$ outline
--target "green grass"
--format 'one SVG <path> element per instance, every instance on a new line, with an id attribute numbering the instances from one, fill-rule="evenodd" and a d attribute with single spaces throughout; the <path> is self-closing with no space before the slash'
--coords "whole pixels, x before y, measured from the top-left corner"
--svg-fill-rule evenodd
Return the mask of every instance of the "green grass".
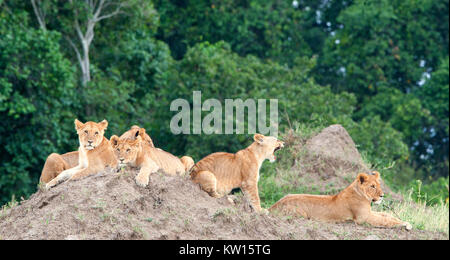
<path id="1" fill-rule="evenodd" d="M 19 203 L 15 198 L 15 197 L 13 194 L 11 201 L 3 205 L 0 210 L 0 219 L 1 219 L 6 216 L 6 212 L 7 210 L 12 208 L 18 205 Z"/>
<path id="2" fill-rule="evenodd" d="M 402 220 L 407 221 L 412 225 L 414 229 L 445 233 L 449 236 L 449 206 L 448 202 L 442 201 L 440 203 L 436 203 L 432 205 L 427 205 L 426 201 L 415 201 L 413 194 L 413 189 L 411 191 L 404 195 L 404 201 L 387 201 L 378 207 L 382 209 L 373 208 L 376 210 L 384 211 Z"/>

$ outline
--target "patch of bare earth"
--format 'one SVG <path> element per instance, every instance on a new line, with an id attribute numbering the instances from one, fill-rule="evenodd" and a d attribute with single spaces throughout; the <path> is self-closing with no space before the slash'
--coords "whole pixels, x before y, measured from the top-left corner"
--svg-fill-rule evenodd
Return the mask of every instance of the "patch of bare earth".
<path id="1" fill-rule="evenodd" d="M 226 198 L 216 199 L 211 197 L 190 181 L 188 177 L 168 176 L 161 172 L 151 175 L 149 186 L 145 188 L 136 185 L 134 179 L 138 170 L 129 168 L 120 173 L 110 169 L 77 181 L 64 182 L 48 191 L 38 191 L 29 198 L 13 208 L 0 212 L 0 239 L 172 239 L 250 239 L 263 240 L 294 239 L 448 239 L 447 234 L 414 230 L 376 228 L 352 223 L 334 224 L 277 215 L 266 215 L 253 212 L 245 198 L 240 195 L 234 198 L 234 205 Z M 298 170 L 303 174 L 310 172 L 312 180 L 318 183 L 335 181 L 339 187 L 349 184 L 342 174 L 347 171 L 353 173 L 365 167 L 356 149 L 329 150 L 329 146 L 343 146 L 354 147 L 353 142 L 337 127 L 328 132 L 319 134 L 303 144 L 310 149 L 301 162 L 294 163 L 293 170 Z M 328 153 L 322 153 L 320 149 L 326 149 Z"/>

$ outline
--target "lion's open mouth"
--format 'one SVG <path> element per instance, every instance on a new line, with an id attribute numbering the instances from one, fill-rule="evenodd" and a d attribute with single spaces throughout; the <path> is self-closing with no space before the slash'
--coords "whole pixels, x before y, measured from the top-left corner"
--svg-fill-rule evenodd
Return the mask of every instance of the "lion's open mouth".
<path id="1" fill-rule="evenodd" d="M 274 153 L 281 149 L 281 146 L 277 147 L 274 149 Z"/>
<path id="2" fill-rule="evenodd" d="M 275 161 L 276 159 L 275 153 L 283 147 L 279 146 L 275 148 L 273 152 L 273 157 Z"/>

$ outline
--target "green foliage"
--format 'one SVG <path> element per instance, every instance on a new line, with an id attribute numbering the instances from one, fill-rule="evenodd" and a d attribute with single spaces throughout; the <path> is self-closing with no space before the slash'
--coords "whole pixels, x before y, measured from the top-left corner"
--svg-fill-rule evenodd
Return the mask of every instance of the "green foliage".
<path id="1" fill-rule="evenodd" d="M 428 167 L 433 176 L 448 176 L 448 133 L 445 129 L 448 124 L 448 61 L 441 57 L 448 57 L 448 2 L 427 0 L 419 1 L 375 1 L 359 0 L 340 12 L 337 22 L 342 25 L 326 40 L 323 51 L 314 74 L 319 83 L 331 85 L 332 89 L 337 92 L 345 91 L 356 94 L 359 103 L 353 118 L 360 123 L 363 119 L 379 116 L 382 121 L 390 123 L 394 129 L 402 133 L 402 139 L 411 150 L 411 163 L 415 167 Z M 426 79 L 431 73 L 431 80 Z M 437 16 L 441 22 L 436 22 Z M 431 108 L 436 105 L 440 108 Z"/>
<path id="2" fill-rule="evenodd" d="M 402 134 L 396 130 L 388 123 L 381 120 L 379 116 L 377 116 L 370 118 L 364 118 L 360 123 L 351 122 L 347 125 L 344 125 L 354 141 L 357 145 L 359 151 L 365 154 L 367 161 L 373 163 L 376 168 L 388 166 L 392 161 L 403 161 L 408 159 L 409 152 L 408 148 L 404 142 L 402 142 Z"/>
<path id="3" fill-rule="evenodd" d="M 246 0 L 238 1 L 230 0 L 220 1 L 156 1 L 155 5 L 161 16 L 161 26 L 157 37 L 168 42 L 175 57 L 179 59 L 183 57 L 189 47 L 204 41 L 215 43 L 219 41 L 225 41 L 230 44 L 232 50 L 242 56 L 251 54 L 261 58 L 269 58 L 284 63 L 292 64 L 295 58 L 311 54 L 309 47 L 302 36 L 303 28 L 303 13 L 293 7 L 289 1 Z"/>
<path id="4" fill-rule="evenodd" d="M 74 69 L 72 65 L 62 54 L 58 43 L 60 36 L 57 32 L 45 32 L 27 27 L 28 16 L 24 13 L 19 13 L 15 16 L 11 16 L 5 12 L 0 12 L 0 77 L 0 137 L 0 156 L 1 160 L 0 171 L 0 203 L 8 202 L 14 193 L 17 197 L 28 195 L 35 190 L 40 170 L 46 157 L 52 152 L 59 151 L 65 151 L 74 149 L 76 141 L 73 134 L 73 121 L 76 116 L 73 112 L 77 100 L 74 82 Z"/>
<path id="5" fill-rule="evenodd" d="M 440 177 L 440 178 L 427 184 L 423 184 L 422 180 L 417 180 L 411 181 L 410 186 L 412 189 L 412 195 L 413 199 L 417 201 L 421 201 L 427 204 L 432 204 L 447 203 L 448 206 L 449 190 L 449 178 Z"/>
<path id="6" fill-rule="evenodd" d="M 414 149 L 418 155 L 418 164 L 423 167 L 427 168 L 428 172 L 432 175 L 448 176 L 449 168 L 449 79 L 449 59 L 448 56 L 442 59 L 438 69 L 432 74 L 430 79 L 417 91 L 416 95 L 421 99 L 426 115 L 421 126 L 424 129 L 422 133 L 417 139 L 418 142 L 414 144 Z"/>

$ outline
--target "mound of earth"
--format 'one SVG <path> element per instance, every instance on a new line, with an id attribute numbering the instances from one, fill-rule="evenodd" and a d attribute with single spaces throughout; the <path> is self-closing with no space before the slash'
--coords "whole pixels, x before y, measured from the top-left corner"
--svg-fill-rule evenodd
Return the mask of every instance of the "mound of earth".
<path id="1" fill-rule="evenodd" d="M 306 140 L 290 131 L 286 137 L 290 156 L 293 154 L 294 161 L 289 170 L 290 174 L 294 173 L 300 178 L 305 179 L 309 186 L 316 188 L 308 191 L 322 194 L 329 193 L 335 193 L 345 188 L 355 179 L 358 173 L 378 169 L 370 169 L 363 160 L 354 142 L 344 127 L 338 124 L 335 124 L 328 127 Z M 387 195 L 398 200 L 402 199 L 401 195 L 392 192 L 387 185 L 382 182 L 382 188 Z"/>
<path id="2" fill-rule="evenodd" d="M 355 144 L 345 128 L 337 124 L 336 125 L 332 125 L 324 129 L 318 134 L 307 141 L 305 148 L 312 154 L 324 157 L 325 160 L 340 166 L 347 166 L 351 169 L 355 169 L 365 171 L 369 170 L 363 161 L 360 154 L 357 149 Z"/>
<path id="3" fill-rule="evenodd" d="M 39 190 L 28 199 L 11 208 L 0 210 L 0 239 L 183 239 L 253 239 L 257 240 L 280 239 L 448 239 L 448 234 L 413 230 L 375 228 L 352 223 L 336 224 L 323 223 L 305 219 L 254 213 L 245 198 L 239 194 L 233 197 L 234 204 L 227 198 L 214 199 L 189 180 L 188 176 L 169 176 L 161 172 L 151 175 L 148 187 L 141 188 L 134 181 L 138 169 L 129 168 L 119 172 L 110 169 L 76 181 L 65 182 L 47 191 Z M 349 135 L 341 126 L 336 125 L 325 129 L 317 135 L 307 140 L 299 140 L 294 137 L 287 138 L 287 153 L 296 153 L 294 162 L 288 172 L 296 174 L 295 179 L 309 178 L 308 182 L 302 181 L 300 185 L 320 185 L 327 186 L 331 183 L 340 189 L 348 185 L 356 175 L 357 171 L 367 169 Z"/>
<path id="4" fill-rule="evenodd" d="M 151 175 L 149 187 L 141 188 L 135 184 L 134 177 L 138 172 L 134 169 L 128 169 L 124 172 L 105 171 L 78 181 L 66 182 L 48 191 L 39 191 L 18 205 L 2 213 L 0 221 L 0 239 L 182 239 L 256 239 L 260 240 L 273 239 L 444 239 L 444 234 L 419 231 L 408 231 L 397 229 L 370 228 L 349 223 L 337 225 L 320 223 L 314 221 L 253 213 L 243 197 L 237 197 L 233 206 L 227 198 L 214 199 L 201 190 L 186 177 L 168 176 L 162 173 Z"/>

